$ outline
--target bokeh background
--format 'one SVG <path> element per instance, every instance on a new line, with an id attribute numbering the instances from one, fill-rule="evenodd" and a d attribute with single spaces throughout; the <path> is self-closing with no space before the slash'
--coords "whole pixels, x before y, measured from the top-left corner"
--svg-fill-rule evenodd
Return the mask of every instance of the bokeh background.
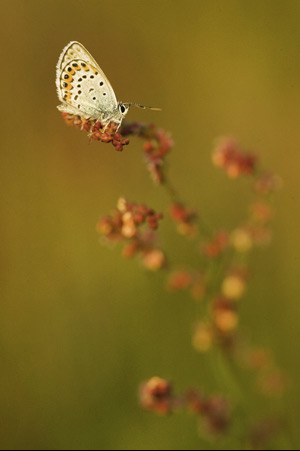
<path id="1" fill-rule="evenodd" d="M 274 242 L 271 248 L 256 255 L 252 262 L 253 282 L 243 305 L 242 320 L 254 342 L 273 348 L 278 364 L 290 374 L 290 388 L 283 402 L 284 414 L 290 424 L 294 447 L 299 446 L 300 380 L 299 344 L 300 290 L 300 207 L 299 174 L 300 162 L 300 2 L 288 0 L 142 0 L 86 1 L 67 2 L 43 0 L 1 1 L 1 150 L 0 155 L 1 201 L 0 404 L 0 434 L 2 449 L 199 449 L 205 445 L 198 436 L 195 418 L 185 415 L 158 418 L 139 409 L 136 389 L 142 380 L 157 375 L 173 380 L 179 391 L 192 385 L 209 389 L 217 386 L 202 359 L 190 346 L 190 334 L 194 310 L 190 300 L 164 292 L 162 277 L 146 273 L 137 263 L 121 259 L 119 252 L 100 246 L 95 227 L 98 218 L 112 208 L 121 194 L 134 201 L 146 203 L 160 211 L 166 204 L 165 194 L 151 183 L 144 168 L 139 141 L 133 140 L 121 155 L 110 146 L 95 142 L 90 146 L 86 135 L 73 128 L 67 128 L 56 109 L 55 66 L 62 48 L 71 40 L 78 40 L 86 46 L 107 74 L 120 100 L 162 106 L 162 113 L 131 109 L 129 119 L 156 123 L 172 132 L 176 145 L 170 157 L 170 176 L 185 198 L 217 227 L 230 227 L 244 216 L 246 188 L 237 183 L 231 183 L 211 165 L 210 154 L 214 140 L 221 135 L 234 135 L 246 148 L 255 150 L 266 165 L 280 173 L 284 180 L 284 188 L 277 198 Z M 188 258 L 184 245 L 177 246 L 178 238 L 166 221 L 162 227 L 164 247 L 178 260 Z"/>

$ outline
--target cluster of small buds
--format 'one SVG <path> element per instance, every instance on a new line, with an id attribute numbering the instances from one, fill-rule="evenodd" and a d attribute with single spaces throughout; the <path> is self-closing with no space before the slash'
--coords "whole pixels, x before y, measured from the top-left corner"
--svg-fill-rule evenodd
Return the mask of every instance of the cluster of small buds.
<path id="1" fill-rule="evenodd" d="M 169 212 L 170 216 L 177 226 L 177 230 L 179 234 L 186 236 L 192 237 L 196 235 L 198 229 L 197 222 L 198 217 L 197 213 L 193 210 L 187 207 L 181 203 L 177 202 L 170 205 Z"/>
<path id="2" fill-rule="evenodd" d="M 206 353 L 211 350 L 213 346 L 219 346 L 225 351 L 232 354 L 236 344 L 236 333 L 239 323 L 239 317 L 236 302 L 225 298 L 221 296 L 217 296 L 211 303 L 211 313 L 210 318 L 206 320 L 198 321 L 195 326 L 192 338 L 192 344 L 195 350 L 200 353 Z"/>
<path id="3" fill-rule="evenodd" d="M 172 412 L 174 407 L 174 399 L 172 385 L 166 380 L 159 377 L 152 377 L 151 379 L 143 383 L 140 387 L 139 393 L 139 397 L 140 403 L 143 409 L 150 411 L 154 413 L 162 415 L 166 415 Z"/>
<path id="4" fill-rule="evenodd" d="M 148 248 L 144 250 L 142 257 L 142 262 L 144 267 L 148 269 L 153 271 L 158 270 L 162 268 L 166 265 L 166 259 L 164 254 L 162 250 L 160 249 L 151 249 Z"/>
<path id="5" fill-rule="evenodd" d="M 204 276 L 202 272 L 183 269 L 179 269 L 181 270 L 176 270 L 171 273 L 168 279 L 167 285 L 168 289 L 172 292 L 188 290 L 193 298 L 196 300 L 200 300 L 204 297 L 206 289 L 205 283 Z"/>
<path id="6" fill-rule="evenodd" d="M 267 396 L 279 396 L 285 391 L 287 384 L 287 378 L 283 371 L 278 368 L 270 351 L 263 348 L 250 348 L 243 352 L 243 362 L 245 367 L 255 372 L 257 383 L 257 387 L 261 393 Z"/>
<path id="7" fill-rule="evenodd" d="M 124 146 L 129 144 L 129 139 L 124 137 L 119 133 L 117 133 L 118 125 L 112 122 L 106 127 L 102 125 L 99 121 L 85 119 L 78 116 L 67 113 L 62 113 L 64 119 L 68 125 L 72 125 L 82 130 L 87 131 L 89 135 L 90 141 L 95 140 L 100 141 L 106 143 L 110 143 L 114 146 L 117 151 L 122 151 Z"/>
<path id="8" fill-rule="evenodd" d="M 258 200 L 250 205 L 250 213 L 248 222 L 247 222 L 233 230 L 230 235 L 230 243 L 237 253 L 246 253 L 252 250 L 253 246 L 264 246 L 269 245 L 272 237 L 271 229 L 268 227 L 273 215 L 273 210 L 268 202 L 262 200 Z"/>
<path id="9" fill-rule="evenodd" d="M 169 214 L 176 225 L 179 234 L 192 238 L 204 231 L 200 251 L 202 255 L 200 268 L 175 270 L 169 274 L 167 285 L 170 292 L 186 291 L 194 298 L 201 301 L 197 307 L 202 315 L 195 326 L 192 341 L 193 346 L 199 353 L 206 353 L 214 347 L 219 348 L 245 367 L 254 371 L 258 389 L 266 395 L 282 393 L 286 380 L 270 358 L 266 354 L 253 351 L 247 362 L 243 352 L 243 361 L 238 351 L 245 345 L 238 333 L 239 319 L 238 302 L 245 294 L 249 275 L 246 262 L 247 253 L 255 246 L 269 243 L 271 236 L 268 226 L 273 216 L 269 195 L 280 187 L 280 180 L 276 175 L 259 172 L 256 156 L 244 152 L 233 139 L 228 138 L 220 140 L 213 153 L 213 161 L 216 166 L 224 169 L 229 177 L 251 176 L 256 200 L 250 206 L 248 218 L 230 233 L 222 230 L 210 231 L 201 223 L 196 211 L 191 209 L 181 202 L 173 200 L 179 198 L 166 179 L 165 167 L 166 157 L 174 144 L 168 134 L 152 125 L 148 126 L 140 123 L 123 124 L 119 135 L 115 123 L 105 129 L 98 123 L 81 120 L 79 116 L 73 117 L 66 115 L 66 121 L 89 132 L 90 138 L 112 143 L 117 150 L 122 150 L 124 145 L 128 144 L 127 136 L 136 136 L 144 140 L 143 149 L 147 168 L 156 184 L 164 184 L 172 198 Z M 166 266 L 166 256 L 156 243 L 155 231 L 162 216 L 146 206 L 128 202 L 121 198 L 112 214 L 104 217 L 98 222 L 98 232 L 110 242 L 121 242 L 123 246 L 123 256 L 127 258 L 138 256 L 144 267 L 150 270 L 157 270 Z M 139 395 L 141 406 L 146 410 L 163 415 L 169 414 L 180 408 L 188 407 L 199 419 L 202 432 L 209 432 L 211 436 L 216 436 L 227 431 L 232 417 L 231 407 L 226 399 L 220 396 L 203 396 L 193 390 L 186 396 L 175 396 L 170 382 L 158 377 L 154 377 L 141 385 Z M 203 262 L 208 266 L 207 271 L 203 266 Z"/>
<path id="10" fill-rule="evenodd" d="M 273 210 L 269 203 L 259 200 L 261 201 L 257 201 L 250 206 L 250 216 L 252 220 L 256 223 L 257 223 L 265 225 L 265 224 L 269 223 L 273 216 Z"/>
<path id="11" fill-rule="evenodd" d="M 215 327 L 216 327 L 220 335 L 227 334 L 231 334 L 235 331 L 237 327 L 239 322 L 239 318 L 237 310 L 237 306 L 235 302 L 221 296 L 214 299 L 212 306 L 213 319 Z"/>
<path id="12" fill-rule="evenodd" d="M 122 136 L 134 135 L 146 139 L 143 147 L 147 168 L 153 180 L 157 184 L 165 183 L 165 159 L 173 146 L 173 142 L 169 134 L 153 125 L 147 125 L 139 123 L 133 123 L 129 124 L 125 124 L 122 128 Z"/>
<path id="13" fill-rule="evenodd" d="M 263 173 L 258 175 L 255 181 L 254 185 L 254 189 L 257 194 L 266 196 L 267 195 L 271 194 L 276 191 L 277 191 L 281 188 L 283 183 L 281 178 L 276 174 L 272 173 L 263 172 Z"/>
<path id="14" fill-rule="evenodd" d="M 168 287 L 170 291 L 180 291 L 189 288 L 192 282 L 192 276 L 190 271 L 186 270 L 177 270 L 172 273 L 169 278 L 168 283 Z"/>
<path id="15" fill-rule="evenodd" d="M 224 397 L 216 395 L 210 396 L 201 395 L 197 390 L 190 390 L 185 396 L 179 397 L 173 393 L 173 388 L 170 382 L 159 377 L 153 377 L 140 385 L 139 393 L 139 400 L 143 409 L 159 415 L 166 415 L 171 413 L 176 409 L 187 409 L 199 418 L 202 427 L 204 427 L 206 432 L 212 436 L 217 436 L 226 432 L 230 424 L 231 416 L 231 409 L 229 403 Z"/>
<path id="16" fill-rule="evenodd" d="M 140 205 L 126 201 L 123 197 L 118 200 L 117 208 L 111 214 L 101 218 L 97 225 L 97 231 L 110 242 L 118 242 L 122 241 L 124 243 L 123 252 L 123 256 L 129 258 L 139 254 L 144 266 L 148 269 L 154 270 L 162 268 L 166 262 L 164 254 L 161 249 L 157 248 L 155 244 L 155 237 L 153 232 L 158 228 L 158 223 L 162 218 L 162 214 L 157 214 L 154 210 L 149 208 L 144 205 Z"/>
<path id="17" fill-rule="evenodd" d="M 244 254 L 252 250 L 254 242 L 254 239 L 253 232 L 252 228 L 247 225 L 243 226 L 241 226 L 233 230 L 230 235 L 230 243 L 236 252 Z"/>
<path id="18" fill-rule="evenodd" d="M 235 251 L 239 253 L 246 253 L 252 250 L 253 246 L 265 246 L 270 244 L 272 237 L 272 233 L 270 229 L 266 227 L 262 224 L 255 224 L 252 220 L 250 223 L 242 225 L 231 232 L 230 238 L 230 242 Z"/>
<path id="19" fill-rule="evenodd" d="M 213 320 L 219 322 L 217 324 L 209 321 L 202 321 L 197 324 L 192 339 L 192 343 L 193 347 L 198 353 L 203 354 L 210 352 L 213 348 L 218 347 L 228 355 L 233 356 L 235 355 L 235 350 L 238 343 L 238 338 L 236 334 L 236 330 L 238 323 L 238 316 L 234 313 L 228 311 L 220 310 Z"/>
<path id="20" fill-rule="evenodd" d="M 199 417 L 201 421 L 201 425 L 204 430 L 212 436 L 217 436 L 226 432 L 230 426 L 231 414 L 231 409 L 229 403 L 224 397 L 216 395 L 208 397 L 200 394 L 197 391 L 193 390 L 187 394 L 187 405 L 190 411 Z"/>
<path id="21" fill-rule="evenodd" d="M 229 236 L 227 232 L 221 230 L 221 231 L 216 232 L 210 241 L 205 243 L 201 244 L 201 249 L 200 249 L 204 254 L 205 255 L 210 258 L 215 258 L 219 256 L 227 249 L 229 241 Z"/>
<path id="22" fill-rule="evenodd" d="M 248 438 L 248 442 L 246 445 L 246 449 L 256 450 L 271 449 L 270 444 L 274 438 L 283 427 L 284 425 L 282 419 L 276 418 L 264 418 L 258 422 L 252 427 Z"/>
<path id="23" fill-rule="evenodd" d="M 221 286 L 221 291 L 223 296 L 227 299 L 234 301 L 238 301 L 244 294 L 246 290 L 248 276 L 247 271 L 243 268 L 232 268 L 227 274 L 223 280 Z"/>
<path id="24" fill-rule="evenodd" d="M 230 178 L 236 178 L 243 175 L 252 175 L 255 173 L 257 160 L 253 154 L 249 154 L 244 152 L 243 151 L 235 140 L 231 138 L 222 138 L 217 144 L 215 149 L 213 153 L 212 159 L 215 166 L 219 167 L 225 170 L 227 174 Z"/>
<path id="25" fill-rule="evenodd" d="M 275 367 L 276 368 L 270 368 L 269 371 L 260 374 L 257 380 L 257 384 L 258 388 L 262 394 L 269 397 L 280 396 L 284 393 L 288 384 L 288 379 L 285 373 L 279 368 Z"/>
<path id="26" fill-rule="evenodd" d="M 249 348 L 246 353 L 244 350 L 244 360 L 247 367 L 253 370 L 261 370 L 272 365 L 273 365 L 273 357 L 270 352 L 270 351 L 264 348 Z"/>
<path id="27" fill-rule="evenodd" d="M 251 228 L 252 237 L 253 239 L 253 243 L 257 246 L 263 247 L 266 246 L 270 245 L 270 244 L 272 240 L 272 232 L 273 231 L 268 228 L 259 226 L 255 226 Z"/>
<path id="28" fill-rule="evenodd" d="M 201 243 L 200 248 L 200 252 L 210 258 L 216 258 L 223 254 L 228 249 L 229 245 L 238 253 L 246 253 L 252 250 L 254 245 L 260 246 L 269 244 L 271 239 L 271 230 L 265 227 L 269 222 L 273 213 L 272 208 L 266 202 L 255 202 L 251 207 L 250 221 L 238 227 L 231 232 L 220 231 L 215 234 L 210 241 Z"/>
<path id="29" fill-rule="evenodd" d="M 215 342 L 215 333 L 213 325 L 207 321 L 200 321 L 195 325 L 192 340 L 192 344 L 195 350 L 200 353 L 206 353 L 211 349 Z"/>

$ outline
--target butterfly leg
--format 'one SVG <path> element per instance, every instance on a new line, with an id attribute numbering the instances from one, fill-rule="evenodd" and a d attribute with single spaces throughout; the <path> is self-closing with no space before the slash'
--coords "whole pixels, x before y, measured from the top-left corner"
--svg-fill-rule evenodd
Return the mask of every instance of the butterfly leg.
<path id="1" fill-rule="evenodd" d="M 104 127 L 103 131 L 105 132 L 108 127 L 112 122 L 118 125 L 117 126 L 117 127 L 115 131 L 116 132 L 118 131 L 121 125 L 121 121 L 113 120 L 114 121 L 110 120 L 113 118 L 109 118 L 104 121 L 102 121 L 102 123 L 104 126 Z"/>
<path id="2" fill-rule="evenodd" d="M 103 123 L 104 127 L 103 132 L 105 132 L 108 127 L 110 123 L 110 121 L 105 122 L 107 123 Z"/>

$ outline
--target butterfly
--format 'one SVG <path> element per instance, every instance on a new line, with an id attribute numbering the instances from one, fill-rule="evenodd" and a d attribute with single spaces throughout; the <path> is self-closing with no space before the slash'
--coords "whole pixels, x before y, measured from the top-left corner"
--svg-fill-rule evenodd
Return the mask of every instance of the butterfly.
<path id="1" fill-rule="evenodd" d="M 134 106 L 145 109 L 160 110 L 159 108 L 148 107 L 135 103 L 128 103 L 118 102 L 112 86 L 102 70 L 90 54 L 83 45 L 76 41 L 71 41 L 63 50 L 59 58 L 56 69 L 56 83 L 58 98 L 62 103 L 57 107 L 60 111 L 74 115 L 78 115 L 85 119 L 99 121 L 105 128 L 113 121 L 119 128 L 130 107 Z"/>

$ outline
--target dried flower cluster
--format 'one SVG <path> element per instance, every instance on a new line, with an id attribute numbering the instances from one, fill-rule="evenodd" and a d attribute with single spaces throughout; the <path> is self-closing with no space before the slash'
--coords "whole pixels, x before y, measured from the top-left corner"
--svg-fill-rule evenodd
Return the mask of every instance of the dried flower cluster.
<path id="1" fill-rule="evenodd" d="M 199 420 L 199 426 L 212 436 L 217 435 L 224 434 L 227 430 L 230 424 L 231 416 L 231 408 L 229 403 L 223 396 L 204 396 L 195 390 L 191 390 L 183 396 L 179 396 L 174 393 L 173 388 L 170 382 L 159 377 L 153 377 L 142 384 L 139 391 L 139 398 L 142 408 L 157 414 L 166 415 L 175 411 L 185 409 L 193 413 Z"/>
<path id="2" fill-rule="evenodd" d="M 197 219 L 198 221 L 198 216 L 196 212 L 183 204 L 183 203 L 176 202 L 172 203 L 169 209 L 169 214 L 172 219 L 176 224 L 178 233 L 185 236 L 190 236 L 192 237 L 196 235 L 198 228 Z"/>
<path id="3" fill-rule="evenodd" d="M 194 267 L 188 262 L 178 268 L 169 261 L 167 266 L 165 254 L 157 243 L 155 231 L 162 216 L 157 214 L 152 209 L 120 199 L 116 209 L 109 215 L 102 218 L 98 224 L 98 232 L 109 241 L 123 243 L 123 256 L 128 257 L 139 255 L 145 268 L 158 270 L 164 268 L 167 275 L 167 291 L 186 293 L 197 302 L 198 315 L 195 321 L 192 342 L 194 349 L 200 353 L 221 351 L 224 359 L 230 359 L 239 371 L 246 370 L 253 373 L 257 391 L 268 396 L 282 393 L 286 383 L 286 378 L 271 358 L 266 358 L 267 352 L 263 350 L 259 351 L 249 345 L 245 346 L 245 339 L 241 333 L 240 304 L 246 297 L 248 285 L 251 279 L 249 260 L 250 253 L 259 246 L 269 245 L 272 236 L 270 227 L 274 214 L 271 202 L 273 193 L 282 185 L 280 179 L 275 175 L 264 171 L 253 154 L 244 152 L 236 141 L 230 138 L 224 138 L 218 142 L 213 152 L 213 163 L 224 170 L 230 179 L 236 179 L 245 176 L 250 183 L 253 197 L 246 218 L 230 230 L 216 229 L 207 226 L 197 212 L 178 199 L 178 195 L 169 183 L 166 171 L 165 158 L 171 150 L 173 144 L 169 134 L 152 126 L 136 123 L 122 126 L 122 137 L 136 136 L 144 140 L 143 150 L 147 168 L 154 182 L 163 185 L 171 198 L 166 209 L 179 235 L 193 238 L 195 249 Z M 139 395 L 141 404 L 144 409 L 160 414 L 167 414 L 186 407 L 198 416 L 203 429 L 213 435 L 227 432 L 230 423 L 234 422 L 234 410 L 227 397 L 219 396 L 206 397 L 193 390 L 183 397 L 174 396 L 171 383 L 155 376 L 141 386 Z M 258 442 L 265 431 L 263 427 L 254 431 L 249 426 L 248 435 L 248 443 Z"/>
<path id="4" fill-rule="evenodd" d="M 279 369 L 274 360 L 272 353 L 268 350 L 264 348 L 259 348 L 242 346 L 239 352 L 242 353 L 240 360 L 244 365 L 245 369 L 252 371 L 255 376 L 257 389 L 264 395 L 268 397 L 281 396 L 285 391 L 288 381 L 287 375 L 280 369 Z"/>
<path id="5" fill-rule="evenodd" d="M 166 380 L 159 377 L 152 377 L 151 379 L 143 383 L 140 387 L 139 394 L 139 398 L 141 406 L 146 410 L 151 411 L 158 414 L 165 415 L 173 412 L 175 404 L 175 400 L 171 383 Z"/>
<path id="6" fill-rule="evenodd" d="M 238 144 L 233 139 L 222 139 L 213 153 L 215 164 L 225 169 L 229 177 L 250 176 L 253 189 L 254 199 L 249 207 L 248 218 L 231 231 L 212 231 L 208 240 L 205 235 L 200 242 L 200 254 L 205 258 L 203 270 L 205 287 L 204 291 L 207 295 L 204 301 L 206 308 L 206 316 L 202 314 L 195 326 L 192 341 L 194 348 L 200 352 L 208 352 L 216 346 L 233 355 L 242 363 L 237 351 L 240 345 L 239 325 L 240 323 L 238 302 L 245 296 L 250 277 L 250 270 L 247 263 L 249 254 L 255 247 L 269 245 L 271 238 L 270 224 L 273 217 L 273 209 L 271 205 L 271 196 L 281 185 L 280 179 L 276 176 L 260 170 L 255 157 L 244 153 Z M 271 379 L 274 380 L 274 385 L 282 386 L 279 380 L 277 368 L 269 371 L 265 371 L 261 380 L 267 383 L 271 388 Z"/>
<path id="7" fill-rule="evenodd" d="M 222 230 L 215 232 L 214 234 L 209 241 L 203 242 L 201 248 L 200 246 L 200 251 L 201 251 L 208 257 L 213 258 L 218 257 L 227 249 L 229 242 L 229 237 L 228 233 Z"/>
<path id="8" fill-rule="evenodd" d="M 257 161 L 256 157 L 252 154 L 243 152 L 238 144 L 234 139 L 230 138 L 222 138 L 218 143 L 214 151 L 212 156 L 213 162 L 216 166 L 224 169 L 230 178 L 236 178 L 242 175 L 253 175 L 256 169 Z"/>
<path id="9" fill-rule="evenodd" d="M 157 214 L 153 209 L 150 209 L 144 205 L 140 205 L 128 202 L 124 198 L 120 198 L 116 207 L 111 214 L 103 217 L 98 223 L 97 228 L 98 232 L 110 242 L 123 242 L 123 256 L 128 258 L 139 255 L 143 264 L 147 269 L 156 270 L 161 268 L 165 265 L 166 261 L 164 253 L 156 244 L 154 231 L 158 228 L 159 221 L 163 218 L 161 214 Z"/>
<path id="10" fill-rule="evenodd" d="M 136 136 L 145 140 L 143 148 L 146 166 L 155 184 L 160 184 L 166 182 L 165 169 L 165 159 L 173 146 L 173 142 L 169 134 L 153 125 L 147 125 L 139 123 L 124 124 L 121 131 L 123 136 Z"/>
<path id="11" fill-rule="evenodd" d="M 173 292 L 180 291 L 188 291 L 194 300 L 202 300 L 205 294 L 206 286 L 204 275 L 201 271 L 190 270 L 184 269 L 178 269 L 171 272 L 167 281 L 167 286 L 169 291 Z"/>
<path id="12" fill-rule="evenodd" d="M 274 441 L 278 432 L 284 428 L 284 423 L 282 419 L 278 418 L 264 418 L 260 420 L 251 428 L 248 439 L 247 447 L 246 449 L 256 450 L 269 449 L 277 449 L 270 446 Z"/>
<path id="13" fill-rule="evenodd" d="M 110 123 L 108 127 L 104 127 L 100 122 L 93 120 L 89 120 L 79 117 L 81 116 L 72 115 L 68 113 L 61 113 L 67 125 L 74 126 L 81 129 L 80 130 L 88 132 L 88 134 L 90 141 L 94 140 L 101 141 L 104 143 L 110 143 L 114 146 L 117 151 L 123 151 L 123 147 L 129 144 L 128 138 L 124 138 L 121 134 L 117 132 L 118 125 L 114 123 Z"/>
<path id="14" fill-rule="evenodd" d="M 173 142 L 169 134 L 153 125 L 147 125 L 139 123 L 122 124 L 120 133 L 117 132 L 119 126 L 112 122 L 105 128 L 100 122 L 93 120 L 89 120 L 73 115 L 66 113 L 62 113 L 63 118 L 68 125 L 80 128 L 80 130 L 88 132 L 90 141 L 95 140 L 105 143 L 111 143 L 117 151 L 123 151 L 123 147 L 129 144 L 129 140 L 126 136 L 136 136 L 145 140 L 143 148 L 146 166 L 154 182 L 158 184 L 164 183 L 165 179 L 165 158 L 168 154 L 173 146 Z"/>
<path id="15" fill-rule="evenodd" d="M 228 401 L 225 397 L 219 395 L 209 396 L 204 396 L 195 390 L 191 390 L 186 396 L 188 408 L 196 415 L 199 417 L 200 425 L 212 436 L 214 436 L 226 433 L 229 427 L 231 419 L 231 411 L 232 409 Z"/>

